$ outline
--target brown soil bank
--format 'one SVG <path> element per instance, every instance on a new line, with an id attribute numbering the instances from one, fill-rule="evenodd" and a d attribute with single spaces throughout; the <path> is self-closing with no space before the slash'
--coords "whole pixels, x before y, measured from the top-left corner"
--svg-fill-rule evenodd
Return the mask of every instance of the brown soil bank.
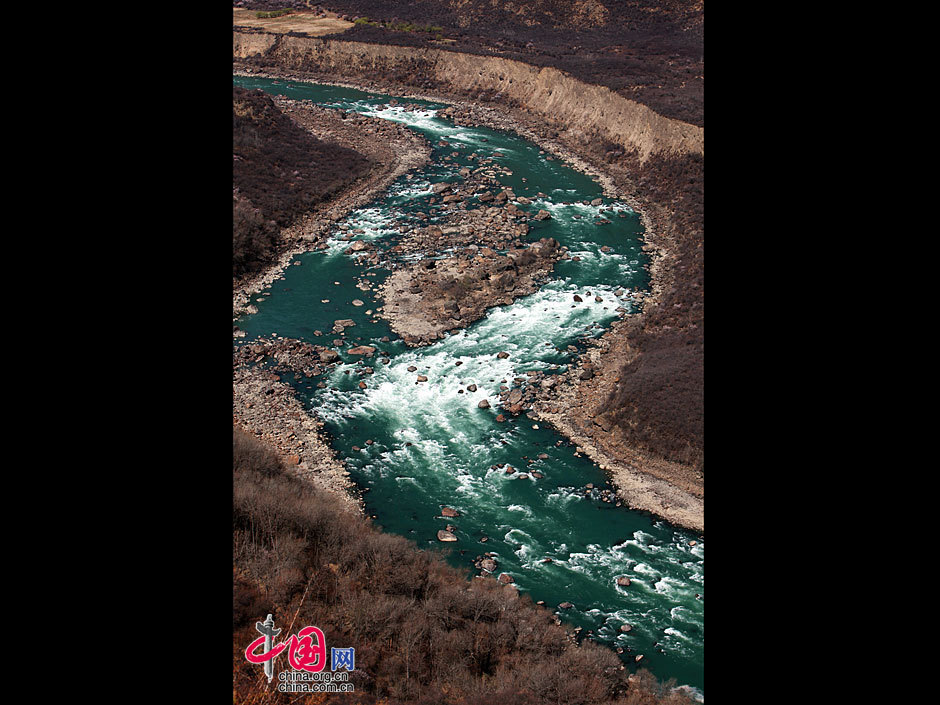
<path id="1" fill-rule="evenodd" d="M 614 325 L 587 356 L 593 370 L 589 376 L 576 369 L 535 407 L 593 459 L 611 471 L 628 503 L 693 529 L 704 530 L 704 208 L 704 129 L 665 118 L 602 87 L 584 84 L 553 69 L 537 69 L 518 62 L 428 49 L 413 49 L 235 31 L 234 56 L 237 66 L 313 80 L 352 80 L 389 93 L 421 93 L 459 102 L 459 120 L 511 129 L 549 149 L 597 173 L 641 214 L 651 257 L 652 292 L 641 314 Z M 481 97 L 502 86 L 495 98 L 481 105 Z"/>
<path id="2" fill-rule="evenodd" d="M 258 13 L 252 10 L 233 8 L 233 25 L 264 29 L 272 32 L 283 33 L 295 31 L 300 32 L 313 36 L 318 36 L 342 32 L 354 26 L 352 22 L 339 19 L 336 14 L 326 11 L 294 11 L 282 16 L 272 17 L 257 17 Z"/>
<path id="3" fill-rule="evenodd" d="M 320 140 L 285 114 L 267 94 L 233 86 L 233 273 L 236 277 L 255 273 L 273 260 L 280 246 L 279 229 L 288 226 L 323 202 L 343 192 L 379 166 L 356 151 L 329 141 Z"/>
<path id="4" fill-rule="evenodd" d="M 704 127 L 704 0 L 514 0 L 508 3 L 491 0 L 331 0 L 330 9 L 356 23 L 342 33 L 342 40 L 374 44 L 430 48 L 516 60 L 532 66 L 550 66 L 589 84 L 604 86 L 667 117 Z M 235 0 L 235 6 L 269 10 L 287 6 L 306 10 L 305 0 Z M 324 36 L 322 32 L 304 32 L 313 36 Z"/>
<path id="5" fill-rule="evenodd" d="M 234 30 L 233 58 L 249 61 L 258 67 L 310 71 L 348 78 L 360 77 L 400 81 L 411 86 L 441 89 L 468 95 L 490 92 L 499 96 L 497 102 L 529 111 L 556 128 L 583 133 L 583 140 L 602 140 L 615 150 L 620 148 L 638 152 L 641 162 L 653 154 L 704 154 L 704 128 L 663 117 L 645 106 L 625 98 L 605 87 L 586 84 L 550 67 L 540 69 L 518 61 L 450 52 L 438 49 L 391 46 L 239 30 Z"/>

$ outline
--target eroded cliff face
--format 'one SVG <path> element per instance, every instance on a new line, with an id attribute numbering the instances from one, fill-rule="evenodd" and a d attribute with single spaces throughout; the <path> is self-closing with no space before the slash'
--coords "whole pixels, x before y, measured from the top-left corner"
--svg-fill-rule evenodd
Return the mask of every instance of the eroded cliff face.
<path id="1" fill-rule="evenodd" d="M 652 155 L 704 154 L 704 128 L 663 117 L 645 106 L 625 98 L 604 87 L 583 83 L 554 68 L 539 68 L 516 61 L 440 50 L 370 44 L 234 30 L 233 58 L 243 60 L 262 59 L 265 64 L 289 70 L 333 73 L 338 78 L 389 76 L 413 85 L 429 84 L 462 94 L 486 92 L 500 94 L 500 101 L 526 109 L 575 140 L 586 143 L 600 141 L 638 155 L 642 164 Z"/>

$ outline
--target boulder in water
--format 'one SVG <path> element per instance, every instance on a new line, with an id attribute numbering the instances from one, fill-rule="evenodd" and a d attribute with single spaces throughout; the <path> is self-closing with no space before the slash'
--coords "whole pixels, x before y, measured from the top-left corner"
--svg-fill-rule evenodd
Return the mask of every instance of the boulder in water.
<path id="1" fill-rule="evenodd" d="M 347 352 L 352 355 L 361 355 L 370 356 L 374 354 L 377 348 L 371 346 L 363 345 L 361 346 L 357 346 L 350 348 Z"/>

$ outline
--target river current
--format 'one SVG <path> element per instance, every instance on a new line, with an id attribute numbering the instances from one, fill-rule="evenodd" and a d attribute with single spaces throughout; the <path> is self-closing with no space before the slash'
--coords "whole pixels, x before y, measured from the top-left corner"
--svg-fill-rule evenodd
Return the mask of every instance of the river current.
<path id="1" fill-rule="evenodd" d="M 492 157 L 501 168 L 500 184 L 534 201 L 526 210 L 546 209 L 553 218 L 531 223 L 527 241 L 552 236 L 581 261 L 561 261 L 540 291 L 495 309 L 463 331 L 421 348 L 407 348 L 378 316 L 379 301 L 356 284 L 364 279 L 379 285 L 389 271 L 359 263 L 341 229 L 335 227 L 326 250 L 301 254 L 268 289 L 250 298 L 258 313 L 241 317 L 236 324 L 247 333 L 236 345 L 274 334 L 332 347 L 334 320 L 353 319 L 355 327 L 347 329 L 347 345 L 374 345 L 392 359 L 386 366 L 373 357 L 367 389 L 358 389 L 360 358 L 339 349 L 344 363 L 319 379 L 289 379 L 301 399 L 325 421 L 337 453 L 364 494 L 366 510 L 384 530 L 406 536 L 423 548 L 444 552 L 452 564 L 473 573 L 472 559 L 490 551 L 518 588 L 553 608 L 565 601 L 575 606 L 558 612 L 564 621 L 583 628 L 580 634 L 624 651 L 621 657 L 632 670 L 636 657 L 661 680 L 672 678 L 704 695 L 704 538 L 643 513 L 603 501 L 602 489 L 613 489 L 604 472 L 550 428 L 524 415 L 496 423 L 499 387 L 532 370 L 562 372 L 586 339 L 600 335 L 618 315 L 617 307 L 636 312 L 629 292 L 649 287 L 640 220 L 626 204 L 603 196 L 599 184 L 515 134 L 477 127 L 461 127 L 435 114 L 445 105 L 408 99 L 398 101 L 422 108 L 410 111 L 389 103 L 391 96 L 323 85 L 234 76 L 236 85 L 399 122 L 427 137 L 433 148 L 431 162 L 397 181 L 386 193 L 344 219 L 356 237 L 386 248 L 398 240 L 398 224 L 420 225 L 440 222 L 428 200 L 437 181 L 460 182 L 459 169 L 480 166 L 468 156 Z M 441 544 L 435 535 L 449 523 L 456 525 L 457 543 Z M 439 515 L 442 505 L 456 509 L 461 516 L 447 520 Z M 415 219 L 419 210 L 432 215 L 426 222 Z M 630 586 L 618 586 L 618 576 L 629 577 Z M 508 463 L 518 471 L 508 476 L 502 466 Z M 418 374 L 428 376 L 428 383 L 415 384 Z M 492 409 L 477 408 L 485 397 Z M 602 197 L 599 207 L 585 204 Z M 600 216 L 610 224 L 594 225 Z"/>

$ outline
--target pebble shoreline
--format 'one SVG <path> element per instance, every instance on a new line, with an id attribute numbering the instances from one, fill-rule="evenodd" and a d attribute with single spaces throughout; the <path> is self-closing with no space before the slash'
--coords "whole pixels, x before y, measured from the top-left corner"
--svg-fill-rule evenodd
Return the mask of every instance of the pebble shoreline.
<path id="1" fill-rule="evenodd" d="M 350 510 L 362 512 L 362 504 L 356 493 L 356 487 L 343 464 L 339 461 L 324 434 L 322 422 L 306 412 L 290 385 L 280 381 L 276 375 L 261 368 L 244 366 L 235 368 L 233 383 L 233 424 L 267 443 L 282 455 L 288 470 L 301 478 L 341 499 Z"/>

